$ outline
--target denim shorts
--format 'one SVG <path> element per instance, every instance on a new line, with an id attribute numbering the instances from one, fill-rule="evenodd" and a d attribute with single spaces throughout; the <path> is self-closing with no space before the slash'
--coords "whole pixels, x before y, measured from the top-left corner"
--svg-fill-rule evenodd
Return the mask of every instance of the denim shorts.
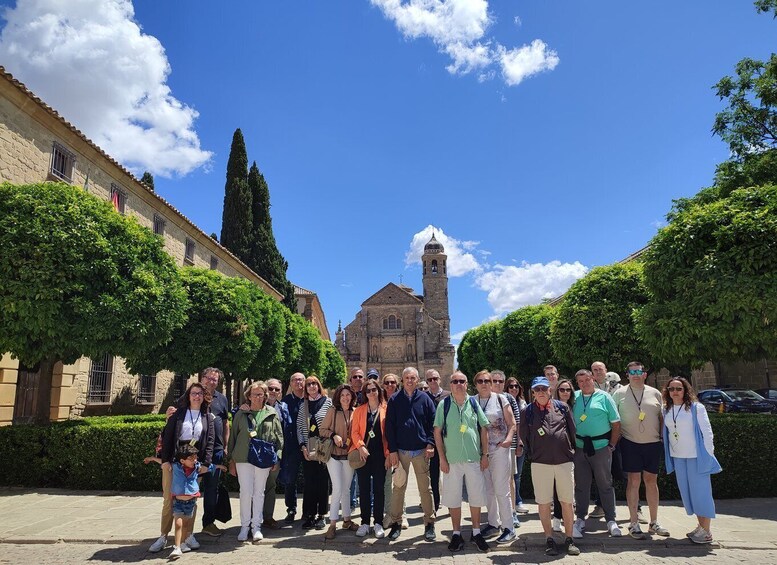
<path id="1" fill-rule="evenodd" d="M 188 500 L 173 499 L 172 512 L 174 517 L 193 518 L 196 506 L 196 497 Z"/>

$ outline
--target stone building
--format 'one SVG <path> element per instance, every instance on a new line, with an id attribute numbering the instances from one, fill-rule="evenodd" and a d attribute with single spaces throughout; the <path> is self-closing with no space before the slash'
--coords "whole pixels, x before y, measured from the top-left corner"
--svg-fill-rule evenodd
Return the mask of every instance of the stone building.
<path id="1" fill-rule="evenodd" d="M 243 277 L 255 283 L 276 300 L 282 300 L 282 295 L 225 248 L 201 230 L 173 206 L 147 187 L 23 85 L 0 67 L 0 181 L 18 184 L 48 181 L 62 181 L 82 186 L 90 193 L 111 201 L 120 213 L 133 215 L 140 223 L 163 237 L 166 250 L 180 266 L 189 265 L 217 270 L 225 275 Z M 128 373 L 121 359 L 106 355 L 98 359 L 81 358 L 72 365 L 58 364 L 54 373 L 50 412 L 52 420 L 62 420 L 81 415 L 116 413 L 140 413 L 157 411 L 185 390 L 190 375 L 175 375 L 166 371 L 153 375 L 133 375 Z M 9 355 L 0 353 L 0 425 L 26 422 L 34 415 L 37 399 L 37 373 L 34 368 L 22 367 Z"/>
<path id="2" fill-rule="evenodd" d="M 297 313 L 311 323 L 319 332 L 323 340 L 330 341 L 330 335 L 322 306 L 317 294 L 313 291 L 294 285 L 295 296 L 297 303 Z"/>
<path id="3" fill-rule="evenodd" d="M 349 370 L 353 367 L 375 368 L 382 374 L 392 372 L 401 375 L 401 371 L 408 366 L 416 366 L 422 376 L 427 369 L 438 369 L 446 388 L 453 369 L 454 348 L 450 341 L 450 323 L 448 301 L 447 257 L 442 246 L 433 236 L 425 246 L 422 258 L 423 272 L 423 295 L 414 294 L 413 289 L 401 284 L 389 283 L 362 303 L 360 311 L 354 320 L 344 328 L 338 327 L 335 344 L 344 359 Z"/>

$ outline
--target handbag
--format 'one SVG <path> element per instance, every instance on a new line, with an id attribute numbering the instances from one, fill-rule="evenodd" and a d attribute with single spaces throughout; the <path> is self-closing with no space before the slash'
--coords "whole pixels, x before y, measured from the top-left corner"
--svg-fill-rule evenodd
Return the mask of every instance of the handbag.
<path id="1" fill-rule="evenodd" d="M 216 505 L 214 515 L 215 519 L 223 523 L 229 522 L 232 518 L 231 502 L 228 490 L 225 484 L 221 482 L 218 487 Z"/>
<path id="2" fill-rule="evenodd" d="M 366 465 L 366 461 L 362 460 L 358 449 L 353 449 L 355 450 L 350 451 L 348 455 L 348 463 L 352 469 L 357 470 Z"/>
<path id="3" fill-rule="evenodd" d="M 318 462 L 324 464 L 328 462 L 331 457 L 333 446 L 333 442 L 331 438 L 325 438 L 318 436 L 310 436 L 308 431 L 308 438 L 307 447 L 309 460 Z M 311 419 L 308 406 L 308 401 L 306 400 L 303 406 L 307 428 L 309 431 L 311 427 Z"/>
<path id="4" fill-rule="evenodd" d="M 277 454 L 272 443 L 253 436 L 250 440 L 248 452 L 248 463 L 262 469 L 270 468 L 277 464 L 278 460 Z M 254 432 L 254 420 L 251 414 L 247 414 L 249 425 L 249 433 Z"/>

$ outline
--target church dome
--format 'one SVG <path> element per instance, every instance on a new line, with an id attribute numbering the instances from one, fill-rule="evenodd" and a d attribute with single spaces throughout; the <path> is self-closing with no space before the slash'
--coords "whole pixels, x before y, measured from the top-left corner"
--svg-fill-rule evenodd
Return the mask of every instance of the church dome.
<path id="1" fill-rule="evenodd" d="M 427 243 L 424 248 L 424 254 L 444 254 L 444 248 L 442 244 L 436 239 L 433 232 L 432 238 Z"/>

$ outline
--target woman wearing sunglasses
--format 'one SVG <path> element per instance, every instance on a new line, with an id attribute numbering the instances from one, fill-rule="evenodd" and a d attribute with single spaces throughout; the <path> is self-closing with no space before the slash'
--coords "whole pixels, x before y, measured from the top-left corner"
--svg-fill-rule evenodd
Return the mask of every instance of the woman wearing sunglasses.
<path id="1" fill-rule="evenodd" d="M 384 537 L 383 523 L 384 515 L 386 464 L 389 452 L 385 431 L 386 402 L 384 392 L 376 380 L 370 378 L 363 387 L 367 401 L 355 409 L 353 416 L 350 451 L 357 451 L 364 465 L 356 471 L 360 493 L 364 493 L 360 498 L 361 524 L 355 535 L 362 538 L 369 533 L 371 517 L 375 537 L 379 539 Z"/>
<path id="2" fill-rule="evenodd" d="M 711 485 L 711 475 L 721 471 L 721 467 L 714 455 L 713 434 L 706 408 L 698 402 L 694 389 L 684 377 L 674 377 L 668 382 L 663 391 L 664 407 L 663 441 L 665 454 L 665 465 L 667 473 L 675 472 L 677 482 L 685 509 L 688 515 L 696 514 L 698 526 L 686 535 L 696 544 L 710 544 L 713 540 L 711 529 L 711 519 L 715 517 L 715 509 Z"/>
<path id="3" fill-rule="evenodd" d="M 524 514 L 528 513 L 528 508 L 524 505 L 520 492 L 521 477 L 526 456 L 525 448 L 520 455 L 516 455 L 516 460 L 515 473 L 513 478 L 515 497 L 515 510 L 517 514 Z M 505 390 L 516 399 L 519 409 L 519 413 L 525 409 L 527 404 L 524 398 L 524 389 L 516 377 L 509 377 L 506 381 Z M 517 446 L 518 434 L 516 432 L 516 439 L 513 443 Z"/>

